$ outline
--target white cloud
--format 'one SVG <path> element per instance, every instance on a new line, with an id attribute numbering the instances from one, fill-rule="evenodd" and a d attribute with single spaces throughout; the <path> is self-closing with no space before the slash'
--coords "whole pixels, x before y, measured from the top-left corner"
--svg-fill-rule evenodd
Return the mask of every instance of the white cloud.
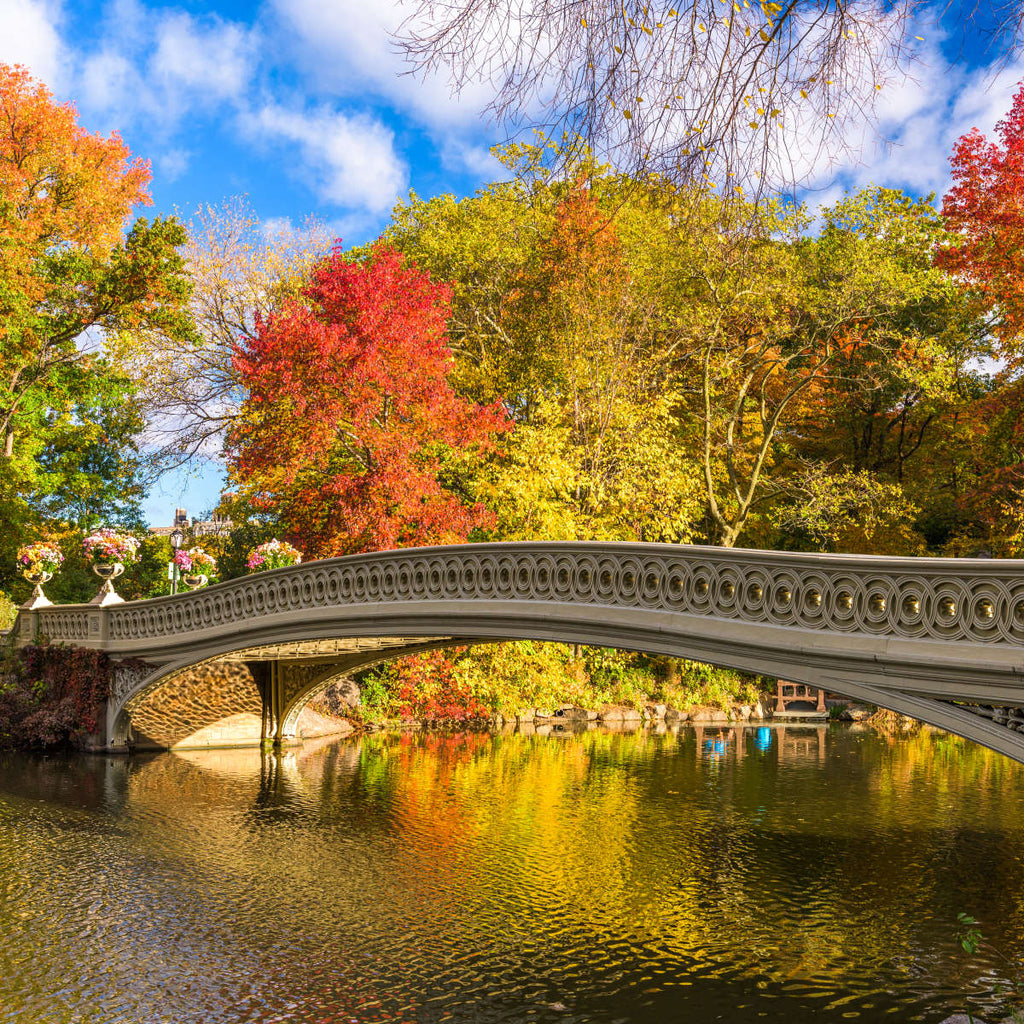
<path id="1" fill-rule="evenodd" d="M 160 177 L 166 182 L 174 182 L 183 175 L 188 168 L 192 153 L 182 149 L 172 149 L 157 158 L 156 162 Z"/>
<path id="2" fill-rule="evenodd" d="M 879 129 L 884 141 L 880 143 L 866 130 L 860 130 L 853 149 L 860 151 L 860 160 L 817 174 L 818 185 L 826 187 L 837 178 L 853 189 L 872 184 L 900 187 L 919 195 L 935 192 L 940 199 L 951 183 L 949 160 L 955 141 L 974 126 L 991 137 L 996 123 L 1008 112 L 1013 96 L 1024 75 L 1024 59 L 997 70 L 992 65 L 968 69 L 962 66 L 949 66 L 940 49 L 941 39 L 935 39 L 922 48 L 921 63 L 901 82 L 888 84 L 879 95 Z"/>
<path id="3" fill-rule="evenodd" d="M 322 201 L 341 207 L 363 207 L 374 213 L 385 212 L 406 189 L 407 171 L 394 149 L 394 134 L 380 122 L 365 115 L 350 115 L 324 108 L 309 113 L 291 110 L 277 105 L 268 105 L 242 119 L 243 129 L 256 140 L 272 144 L 281 164 L 303 175 Z M 294 144 L 294 153 L 281 142 Z"/>
<path id="4" fill-rule="evenodd" d="M 150 64 L 151 72 L 171 90 L 184 87 L 211 99 L 237 98 L 248 86 L 253 65 L 254 42 L 249 31 L 235 24 L 215 20 L 206 28 L 185 13 L 170 13 L 159 22 L 156 34 L 156 49 Z"/>
<path id="5" fill-rule="evenodd" d="M 121 128 L 141 121 L 161 135 L 170 135 L 191 109 L 240 102 L 249 88 L 255 63 L 256 42 L 253 32 L 243 26 L 213 18 L 200 21 L 183 12 L 170 12 L 159 16 L 147 15 L 135 0 L 116 0 L 113 15 L 105 20 L 105 30 L 96 51 L 80 56 L 79 94 L 85 108 Z"/>
<path id="6" fill-rule="evenodd" d="M 508 172 L 492 154 L 489 147 L 473 144 L 450 136 L 441 143 L 441 160 L 445 169 L 457 172 L 467 171 L 480 180 L 497 180 L 506 176 Z"/>
<path id="7" fill-rule="evenodd" d="M 410 69 L 389 36 L 401 23 L 408 10 L 395 0 L 368 3 L 363 0 L 333 0 L 328 5 L 319 0 L 272 0 L 273 8 L 283 23 L 293 34 L 293 44 L 305 70 L 322 87 L 343 95 L 377 94 L 436 129 L 448 130 L 479 125 L 481 111 L 492 96 L 488 87 L 470 85 L 455 98 L 444 74 L 427 78 L 406 74 Z"/>
<path id="8" fill-rule="evenodd" d="M 150 104 L 150 92 L 135 64 L 123 54 L 114 50 L 103 50 L 86 58 L 82 64 L 80 88 L 81 99 L 86 108 L 106 112 L 116 110 L 128 96 L 136 107 Z"/>
<path id="9" fill-rule="evenodd" d="M 0 61 L 10 64 L 23 64 L 54 91 L 60 90 L 64 83 L 62 45 L 59 30 L 61 12 L 57 4 L 43 0 L 0 0 L 0 26 L 4 27 L 0 41 Z"/>

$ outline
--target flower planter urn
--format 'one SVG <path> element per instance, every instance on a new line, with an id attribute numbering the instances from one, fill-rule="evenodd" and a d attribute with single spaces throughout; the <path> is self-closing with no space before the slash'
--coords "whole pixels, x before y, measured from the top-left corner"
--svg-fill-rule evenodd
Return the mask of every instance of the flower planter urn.
<path id="1" fill-rule="evenodd" d="M 90 603 L 96 605 L 105 606 L 110 604 L 123 602 L 123 598 L 116 594 L 112 581 L 124 573 L 125 566 L 121 563 L 97 563 L 92 566 L 93 573 L 105 581 L 98 594 Z"/>
<path id="2" fill-rule="evenodd" d="M 54 573 L 48 572 L 32 572 L 26 569 L 22 574 L 29 583 L 34 584 L 33 596 L 21 607 L 29 610 L 44 607 L 49 607 L 53 604 L 45 595 L 42 589 L 43 585 L 51 580 Z"/>

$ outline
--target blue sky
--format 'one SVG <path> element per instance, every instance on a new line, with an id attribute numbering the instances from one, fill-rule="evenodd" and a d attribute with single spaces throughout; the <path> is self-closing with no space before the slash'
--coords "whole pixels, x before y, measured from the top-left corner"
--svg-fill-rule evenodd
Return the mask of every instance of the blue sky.
<path id="1" fill-rule="evenodd" d="M 104 132 L 119 130 L 134 153 L 152 161 L 154 212 L 191 211 L 198 205 L 245 193 L 262 221 L 302 223 L 312 213 L 349 245 L 377 235 L 396 199 L 412 188 L 424 196 L 450 191 L 462 196 L 500 173 L 487 148 L 503 136 L 478 115 L 488 96 L 482 89 L 453 101 L 444 80 L 420 81 L 401 74 L 403 66 L 386 35 L 402 16 L 400 6 L 372 0 L 266 0 L 250 3 L 144 3 L 140 0 L 0 0 L 0 61 L 27 64 L 60 98 L 74 101 L 87 128 Z M 858 159 L 820 170 L 815 183 L 824 202 L 850 187 L 876 183 L 941 194 L 948 184 L 948 155 L 956 137 L 974 125 L 989 133 L 1024 75 L 1024 61 L 1013 59 L 1000 68 L 1001 53 L 983 50 L 978 31 L 960 32 L 956 24 L 935 25 L 925 18 L 909 30 L 924 37 L 911 78 L 893 83 L 881 94 L 881 134 L 892 144 L 885 147 L 866 134 Z M 216 502 L 220 474 L 214 465 L 196 477 L 168 476 L 152 492 L 145 509 L 151 523 L 165 523 L 178 503 L 198 513 Z"/>

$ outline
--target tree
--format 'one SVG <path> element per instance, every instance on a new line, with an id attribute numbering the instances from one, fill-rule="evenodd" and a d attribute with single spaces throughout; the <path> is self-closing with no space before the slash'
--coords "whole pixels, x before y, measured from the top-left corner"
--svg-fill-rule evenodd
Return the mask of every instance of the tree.
<path id="1" fill-rule="evenodd" d="M 638 182 L 654 174 L 679 185 L 713 181 L 724 190 L 738 185 L 763 194 L 798 183 L 821 161 L 842 154 L 872 116 L 877 90 L 906 71 L 914 43 L 905 36 L 906 21 L 918 5 L 916 0 L 823 0 L 813 3 L 722 3 L 718 0 L 689 0 L 677 9 L 634 2 L 612 5 L 594 0 L 533 0 L 512 6 L 500 0 L 419 0 L 396 35 L 415 69 L 423 73 L 448 72 L 455 91 L 489 85 L 494 95 L 487 110 L 503 127 L 552 126 L 578 142 L 563 156 L 568 167 L 584 148 L 592 150 Z"/>
<path id="2" fill-rule="evenodd" d="M 296 296 L 310 267 L 330 250 L 330 237 L 315 221 L 300 229 L 286 228 L 269 233 L 244 197 L 234 197 L 218 207 L 202 206 L 187 223 L 188 238 L 182 251 L 193 286 L 189 307 L 196 323 L 196 335 L 187 337 L 158 330 L 121 332 L 112 339 L 115 358 L 136 380 L 150 448 L 149 462 L 160 469 L 218 457 L 243 397 L 232 357 L 237 340 L 254 332 L 256 320 L 280 308 L 287 298 Z"/>
<path id="3" fill-rule="evenodd" d="M 503 316 L 506 330 L 518 338 L 531 338 L 550 366 L 544 390 L 547 413 L 546 427 L 564 438 L 560 462 L 572 472 L 562 483 L 562 498 L 572 511 L 576 537 L 676 541 L 691 537 L 691 525 L 699 516 L 699 484 L 680 458 L 673 427 L 677 396 L 665 385 L 672 349 L 663 347 L 657 292 L 641 276 L 635 254 L 620 236 L 620 229 L 630 231 L 630 217 L 601 209 L 600 190 L 589 187 L 581 177 L 558 198 L 547 233 L 538 240 L 536 258 L 513 283 Z M 548 474 L 546 463 L 533 471 Z"/>
<path id="4" fill-rule="evenodd" d="M 478 477 L 476 493 L 496 512 L 496 537 L 688 541 L 703 515 L 697 476 L 677 433 L 677 396 L 667 387 L 673 347 L 662 320 L 663 296 L 679 269 L 666 258 L 672 225 L 651 197 L 586 158 L 577 164 L 569 181 L 550 176 L 544 165 L 545 145 L 515 145 L 496 152 L 516 174 L 512 181 L 495 183 L 460 202 L 449 196 L 399 205 L 385 238 L 437 277 L 452 283 L 451 335 L 456 362 L 451 379 L 459 391 L 476 401 L 489 402 L 500 396 L 518 427 L 502 446 L 502 457 L 488 460 Z"/>
<path id="5" fill-rule="evenodd" d="M 552 374 L 552 355 L 531 335 L 512 335 L 505 319 L 510 295 L 519 287 L 521 278 L 536 261 L 539 243 L 550 231 L 560 187 L 541 176 L 530 176 L 539 161 L 538 147 L 516 146 L 494 152 L 515 174 L 512 180 L 494 183 L 461 201 L 448 194 L 424 200 L 411 193 L 409 201 L 397 205 L 382 238 L 452 289 L 451 312 L 448 331 L 456 361 L 451 380 L 458 391 L 486 404 L 501 400 L 517 423 L 531 422 Z"/>
<path id="6" fill-rule="evenodd" d="M 1024 273 L 1021 268 L 1021 255 L 1024 251 L 1024 84 L 1015 95 L 1010 111 L 995 127 L 1001 142 L 990 142 L 976 127 L 956 141 L 951 158 L 953 185 L 943 200 L 942 211 L 950 230 L 959 234 L 938 253 L 939 264 L 972 284 L 990 316 L 990 327 L 998 341 L 1001 353 L 1018 361 L 1024 353 Z"/>
<path id="7" fill-rule="evenodd" d="M 931 250 L 942 231 L 931 206 L 888 189 L 869 189 L 825 211 L 819 237 L 806 237 L 802 210 L 765 204 L 760 212 L 735 210 L 736 230 L 726 235 L 716 231 L 722 215 L 711 209 L 705 232 L 680 238 L 691 267 L 690 316 L 681 318 L 681 330 L 690 337 L 680 345 L 688 354 L 682 380 L 700 396 L 688 415 L 696 415 L 703 436 L 701 460 L 710 514 L 719 543 L 735 545 L 756 509 L 793 492 L 792 477 L 801 471 L 797 458 L 807 442 L 860 403 L 874 401 L 879 393 L 891 400 L 895 388 L 881 386 L 881 366 L 887 383 L 902 376 L 934 394 L 949 384 L 952 361 L 948 349 L 936 340 L 944 328 L 943 315 L 957 305 L 954 283 L 931 265 Z M 899 409 L 884 410 L 898 423 L 902 419 Z"/>
<path id="8" fill-rule="evenodd" d="M 147 201 L 148 166 L 131 155 L 119 136 L 91 135 L 79 124 L 73 106 L 56 104 L 47 89 L 24 69 L 0 64 L 0 507 L 5 526 L 0 542 L 0 585 L 16 594 L 25 581 L 15 580 L 13 553 L 19 544 L 46 534 L 64 539 L 99 520 L 136 522 L 142 493 L 138 439 L 141 423 L 136 406 L 134 385 L 106 351 L 111 333 L 159 330 L 184 340 L 191 337 L 191 320 L 185 308 L 191 285 L 178 249 L 185 241 L 184 228 L 173 219 L 138 220 L 125 231 L 132 208 Z"/>
<path id="9" fill-rule="evenodd" d="M 260 511 L 269 511 L 304 552 L 321 557 L 369 550 L 460 541 L 488 518 L 483 508 L 458 494 L 458 459 L 486 450 L 507 424 L 502 409 L 472 404 L 458 397 L 448 382 L 452 359 L 444 334 L 451 293 L 414 266 L 405 266 L 399 253 L 380 245 L 361 263 L 347 260 L 339 250 L 315 266 L 300 299 L 288 302 L 281 311 L 257 322 L 255 331 L 236 351 L 236 366 L 247 395 L 229 438 L 229 465 L 240 495 Z"/>
<path id="10" fill-rule="evenodd" d="M 449 197 L 401 205 L 386 237 L 436 275 L 453 281 L 455 383 L 471 399 L 503 392 L 518 426 L 499 459 L 487 463 L 477 492 L 497 513 L 497 536 L 710 541 L 736 545 L 757 521 L 759 543 L 817 545 L 825 505 L 831 500 L 840 519 L 856 507 L 893 509 L 908 466 L 924 459 L 932 433 L 972 386 L 970 362 L 983 349 L 972 308 L 951 276 L 933 265 L 933 252 L 949 237 L 931 203 L 885 189 L 868 189 L 826 210 L 820 230 L 811 235 L 806 211 L 776 198 L 749 205 L 725 203 L 706 187 L 689 196 L 657 179 L 636 183 L 585 160 L 565 179 L 549 174 L 537 146 L 516 146 L 504 152 L 517 177 L 459 202 Z M 906 480 L 905 511 L 939 498 L 924 475 Z M 912 547 L 920 540 L 894 531 L 891 543 Z"/>
<path id="11" fill-rule="evenodd" d="M 915 530 L 915 519 L 920 510 L 907 499 L 900 484 L 883 481 L 867 470 L 853 471 L 846 469 L 833 471 L 827 465 L 812 465 L 797 478 L 796 501 L 774 505 L 768 516 L 787 539 L 805 542 L 801 546 L 822 550 L 852 553 L 923 554 L 923 538 Z"/>
<path id="12" fill-rule="evenodd" d="M 73 106 L 56 104 L 45 86 L 33 80 L 25 69 L 0 64 L 0 369 L 0 433 L 3 459 L 14 460 L 19 430 L 38 415 L 39 407 L 60 409 L 75 405 L 93 388 L 97 345 L 103 332 L 155 328 L 186 337 L 192 326 L 184 307 L 191 287 L 177 248 L 185 242 L 185 231 L 174 219 L 138 220 L 124 237 L 123 224 L 134 206 L 147 202 L 148 166 L 131 155 L 116 133 L 106 140 L 78 126 Z"/>

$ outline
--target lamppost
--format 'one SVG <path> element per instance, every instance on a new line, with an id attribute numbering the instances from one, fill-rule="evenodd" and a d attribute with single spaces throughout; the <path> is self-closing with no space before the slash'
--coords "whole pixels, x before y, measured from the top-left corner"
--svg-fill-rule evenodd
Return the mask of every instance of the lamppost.
<path id="1" fill-rule="evenodd" d="M 184 539 L 184 534 L 180 528 L 176 527 L 169 536 L 170 543 L 175 554 L 182 546 Z M 178 566 L 172 555 L 171 595 L 176 595 L 178 586 Z"/>

